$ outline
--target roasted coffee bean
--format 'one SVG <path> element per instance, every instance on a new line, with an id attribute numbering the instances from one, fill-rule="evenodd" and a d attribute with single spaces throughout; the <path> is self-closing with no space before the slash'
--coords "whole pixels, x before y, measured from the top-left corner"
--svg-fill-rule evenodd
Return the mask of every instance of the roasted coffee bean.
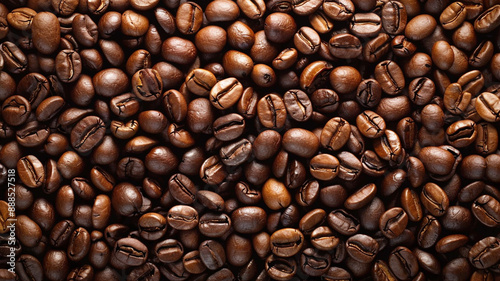
<path id="1" fill-rule="evenodd" d="M 287 113 L 285 104 L 282 99 L 282 98 L 275 94 L 268 94 L 259 100 L 257 107 L 257 114 L 260 121 L 264 127 L 272 129 L 277 129 L 281 128 L 285 125 L 286 117 L 286 113 Z"/>
<path id="2" fill-rule="evenodd" d="M 491 122 L 495 122 L 500 119 L 499 115 L 500 111 L 500 98 L 492 93 L 484 92 L 478 96 L 475 103 L 475 107 L 478 114 L 486 121 Z"/>
<path id="3" fill-rule="evenodd" d="M 392 35 L 399 34 L 403 32 L 406 26 L 407 20 L 407 14 L 405 5 L 398 1 L 389 1 L 382 7 L 382 26 L 386 32 Z"/>
<path id="4" fill-rule="evenodd" d="M 427 183 L 423 188 L 420 197 L 422 204 L 432 215 L 436 216 L 440 216 L 444 215 L 448 208 L 449 204 L 449 200 L 446 194 L 439 186 L 433 183 Z"/>
<path id="5" fill-rule="evenodd" d="M 482 41 L 475 49 L 472 53 L 469 58 L 469 64 L 474 67 L 480 67 L 485 66 L 488 62 L 493 56 L 493 43 L 490 41 Z"/>
<path id="6" fill-rule="evenodd" d="M 327 0 L 329 1 L 324 1 L 323 6 L 322 6 L 325 13 L 328 16 L 334 20 L 339 21 L 344 21 L 350 19 L 353 15 L 355 10 L 355 6 L 351 0 Z"/>
<path id="7" fill-rule="evenodd" d="M 318 89 L 323 88 L 329 78 L 329 75 L 333 68 L 333 67 L 329 62 L 323 61 L 315 61 L 306 66 L 302 72 L 300 76 L 300 86 L 305 92 L 310 93 L 314 92 Z"/>
<path id="8" fill-rule="evenodd" d="M 380 31 L 382 27 L 380 18 L 377 14 L 373 13 L 355 13 L 351 19 L 350 18 L 350 23 L 349 28 L 352 33 L 357 36 L 364 37 L 373 37 L 377 35 Z"/>
<path id="9" fill-rule="evenodd" d="M 382 231 L 383 235 L 390 239 L 395 238 L 402 234 L 408 222 L 408 217 L 405 211 L 402 208 L 396 207 L 388 210 L 380 217 L 379 224 L 379 229 Z"/>
<path id="10" fill-rule="evenodd" d="M 265 271 L 266 275 L 272 277 L 273 279 L 284 280 L 291 279 L 296 273 L 297 269 L 297 265 L 295 260 L 291 258 L 284 258 L 278 257 L 274 255 L 270 255 L 267 259 L 265 263 Z"/>
<path id="11" fill-rule="evenodd" d="M 421 40 L 429 36 L 433 33 L 435 28 L 436 28 L 437 24 L 436 20 L 431 15 L 425 14 L 420 15 L 416 16 L 409 21 L 406 26 L 405 32 L 405 36 L 412 40 Z"/>
<path id="12" fill-rule="evenodd" d="M 234 114 L 229 114 L 221 117 L 215 120 L 213 124 L 213 128 L 214 136 L 218 139 L 222 141 L 230 141 L 235 139 L 239 137 L 243 132 L 245 128 L 245 119 L 241 115 L 232 113 Z"/>
<path id="13" fill-rule="evenodd" d="M 47 55 L 54 53 L 57 49 L 59 45 L 61 37 L 60 32 L 61 30 L 59 22 L 57 18 L 53 13 L 47 12 L 40 12 L 35 15 L 32 20 L 31 28 L 33 39 L 33 44 L 36 49 L 41 53 Z"/>
<path id="14" fill-rule="evenodd" d="M 486 33 L 490 32 L 500 25 L 500 21 L 498 19 L 498 14 L 500 11 L 500 6 L 496 5 L 494 5 L 477 17 L 474 23 L 474 30 L 477 32 L 482 33 Z"/>
<path id="15" fill-rule="evenodd" d="M 363 56 L 365 60 L 372 63 L 377 62 L 380 58 L 384 56 L 388 53 L 390 46 L 391 39 L 390 36 L 384 33 L 380 33 L 377 37 L 367 42 L 367 43 L 363 48 Z"/>
<path id="16" fill-rule="evenodd" d="M 197 189 L 193 182 L 186 176 L 182 174 L 178 173 L 171 176 L 168 183 L 169 191 L 172 197 L 178 201 L 183 204 L 190 204 L 194 202 L 196 193 L 197 193 Z"/>
<path id="17" fill-rule="evenodd" d="M 69 238 L 69 242 L 67 252 L 68 258 L 72 261 L 79 261 L 83 259 L 87 254 L 90 249 L 90 235 L 85 228 L 80 227 L 80 228 L 75 229 Z"/>
<path id="18" fill-rule="evenodd" d="M 68 242 L 71 234 L 75 228 L 75 224 L 72 221 L 68 220 L 65 220 L 58 222 L 51 231 L 49 240 L 51 245 L 57 248 L 63 246 L 65 246 Z"/>
<path id="19" fill-rule="evenodd" d="M 22 182 L 27 186 L 33 188 L 41 187 L 45 181 L 45 170 L 43 165 L 37 157 L 33 155 L 29 155 L 21 158 L 17 163 L 17 169 L 19 173 L 19 176 Z"/>
<path id="20" fill-rule="evenodd" d="M 439 18 L 441 25 L 446 29 L 454 29 L 460 25 L 466 18 L 466 10 L 467 12 L 465 5 L 460 2 L 454 2 L 451 4 L 443 10 Z"/>
<path id="21" fill-rule="evenodd" d="M 377 253 L 379 248 L 379 245 L 377 241 L 371 237 L 363 234 L 357 234 L 350 237 L 346 242 L 346 250 L 350 257 L 364 263 L 367 263 L 372 261 Z"/>
<path id="22" fill-rule="evenodd" d="M 330 254 L 318 251 L 317 249 L 311 248 L 306 248 L 302 253 L 300 259 L 301 259 L 302 269 L 305 273 L 311 276 L 319 276 L 325 273 L 329 268 L 331 263 L 331 259 Z"/>
<path id="23" fill-rule="evenodd" d="M 402 247 L 398 247 L 394 249 L 389 257 L 389 266 L 392 271 L 397 278 L 402 279 L 406 279 L 410 278 L 414 276 L 418 273 L 419 268 L 417 259 L 414 254 L 408 248 Z"/>
<path id="24" fill-rule="evenodd" d="M 395 95 L 401 92 L 405 85 L 405 79 L 402 71 L 400 67 L 393 61 L 387 60 L 389 61 L 384 61 L 380 63 L 376 66 L 375 72 L 375 79 L 379 82 L 381 87 L 383 91 L 390 95 Z"/>
<path id="25" fill-rule="evenodd" d="M 468 254 L 469 261 L 471 262 L 473 266 L 479 269 L 484 269 L 488 268 L 499 261 L 498 251 L 500 251 L 500 245 L 497 237 L 489 236 L 484 238 L 473 245 Z"/>
<path id="26" fill-rule="evenodd" d="M 158 72 L 154 69 L 145 68 L 138 71 L 132 76 L 132 90 L 135 95 L 140 99 L 146 101 L 153 101 L 159 98 L 161 95 L 163 84 L 162 80 Z"/>
<path id="27" fill-rule="evenodd" d="M 385 132 L 386 126 L 384 119 L 380 116 L 374 112 L 369 110 L 367 110 L 357 116 L 356 122 L 357 126 L 360 131 L 365 137 L 372 138 L 376 138 L 381 136 Z"/>
<path id="28" fill-rule="evenodd" d="M 271 245 L 271 251 L 276 255 L 280 257 L 290 257 L 298 253 L 304 242 L 304 236 L 299 230 L 291 228 L 284 228 L 277 231 L 272 234 L 270 239 Z"/>
<path id="29" fill-rule="evenodd" d="M 139 232 L 141 237 L 147 240 L 157 240 L 164 236 L 167 231 L 167 221 L 164 216 L 158 213 L 152 213 L 147 213 L 143 215 L 139 218 L 138 225 Z"/>
<path id="30" fill-rule="evenodd" d="M 192 229 L 198 225 L 199 219 L 198 212 L 193 208 L 189 206 L 185 205 L 177 205 L 173 207 L 168 211 L 167 220 L 168 224 L 175 229 L 180 230 L 188 230 Z"/>
<path id="31" fill-rule="evenodd" d="M 449 126 L 446 130 L 446 136 L 448 143 L 458 148 L 465 147 L 473 143 L 477 136 L 477 126 L 475 122 L 470 120 L 462 120 L 454 123 Z"/>
<path id="32" fill-rule="evenodd" d="M 144 264 L 147 259 L 148 255 L 148 249 L 143 243 L 138 240 L 134 238 L 123 238 L 115 242 L 113 253 L 113 257 L 124 264 L 130 266 L 138 266 Z"/>
<path id="33" fill-rule="evenodd" d="M 219 242 L 212 240 L 205 240 L 200 244 L 199 251 L 200 257 L 203 263 L 207 268 L 211 270 L 215 270 L 221 268 L 226 261 L 226 255 L 223 246 Z"/>
<path id="34" fill-rule="evenodd" d="M 475 200 L 472 207 L 472 212 L 477 219 L 482 223 L 487 226 L 492 227 L 496 227 L 500 222 L 500 204 L 497 199 L 494 198 L 489 195 L 482 195 Z"/>
<path id="35" fill-rule="evenodd" d="M 356 233 L 359 229 L 360 225 L 358 219 L 352 215 L 341 209 L 338 209 L 333 211 L 328 215 L 327 219 L 328 225 L 336 231 L 344 235 L 352 235 Z"/>
<path id="36" fill-rule="evenodd" d="M 375 152 L 370 150 L 366 150 L 362 155 L 360 160 L 362 164 L 364 174 L 365 173 L 371 176 L 380 176 L 384 174 L 385 173 L 387 169 L 387 165 L 383 160 L 379 158 Z"/>
<path id="37" fill-rule="evenodd" d="M 45 254 L 42 265 L 44 269 L 44 275 L 47 279 L 55 281 L 56 280 L 64 280 L 66 277 L 70 269 L 69 260 L 65 252 L 60 250 L 48 250 Z"/>
<path id="38" fill-rule="evenodd" d="M 38 259 L 34 256 L 25 254 L 26 255 L 21 255 L 18 259 L 16 263 L 16 273 L 20 280 L 34 280 L 36 281 L 43 280 L 43 269 L 42 265 Z"/>
<path id="39" fill-rule="evenodd" d="M 343 59 L 350 59 L 358 57 L 362 52 L 362 45 L 360 41 L 356 36 L 349 34 L 339 34 L 332 36 L 330 40 L 328 45 L 330 53 L 335 57 Z"/>
<path id="40" fill-rule="evenodd" d="M 95 116 L 90 116 L 85 118 L 78 122 L 71 132 L 71 144 L 74 149 L 81 153 L 86 153 L 90 151 L 95 147 L 100 144 L 104 136 L 106 127 L 103 121 L 99 117 Z"/>
<path id="41" fill-rule="evenodd" d="M 230 107 L 236 103 L 240 98 L 243 92 L 243 87 L 239 81 L 234 78 L 229 78 L 220 81 L 213 86 L 210 92 L 210 100 L 212 103 L 212 105 L 219 109 L 222 109 Z"/>

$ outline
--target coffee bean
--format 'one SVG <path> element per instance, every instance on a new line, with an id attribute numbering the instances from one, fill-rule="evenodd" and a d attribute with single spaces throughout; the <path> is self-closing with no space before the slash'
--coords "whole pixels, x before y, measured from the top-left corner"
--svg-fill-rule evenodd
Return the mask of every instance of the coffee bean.
<path id="1" fill-rule="evenodd" d="M 438 185 L 431 183 L 427 183 L 422 190 L 420 197 L 421 201 L 423 205 L 432 215 L 436 216 L 440 216 L 446 213 L 449 204 L 449 200 L 447 196 L 444 192 Z"/>
<path id="2" fill-rule="evenodd" d="M 387 238 L 392 239 L 397 237 L 402 234 L 408 222 L 408 217 L 405 211 L 402 208 L 396 207 L 388 210 L 380 217 L 379 224 L 379 228 L 382 232 Z"/>
<path id="3" fill-rule="evenodd" d="M 260 121 L 264 127 L 272 129 L 276 129 L 281 128 L 285 125 L 286 115 L 286 107 L 281 97 L 275 94 L 270 94 L 260 99 L 257 105 L 257 114 Z"/>
<path id="4" fill-rule="evenodd" d="M 402 247 L 398 247 L 393 251 L 389 257 L 389 266 L 392 271 L 397 278 L 402 279 L 406 279 L 415 276 L 417 273 L 419 268 L 417 259 L 413 253 L 408 248 Z"/>
<path id="5" fill-rule="evenodd" d="M 113 256 L 119 261 L 127 265 L 134 266 L 138 266 L 143 264 L 146 260 L 148 256 L 148 249 L 143 243 L 138 240 L 134 238 L 122 238 L 116 242 L 113 252 Z"/>
<path id="6" fill-rule="evenodd" d="M 86 153 L 90 151 L 95 147 L 100 144 L 104 136 L 105 132 L 105 125 L 102 120 L 98 117 L 94 116 L 90 116 L 83 119 L 75 126 L 71 132 L 71 143 L 74 149 L 81 153 Z"/>
<path id="7" fill-rule="evenodd" d="M 479 269 L 484 269 L 489 267 L 496 263 L 499 259 L 499 255 L 496 253 L 500 250 L 498 238 L 492 236 L 488 236 L 474 244 L 470 250 L 469 249 L 468 257 L 473 266 Z"/>
<path id="8" fill-rule="evenodd" d="M 379 246 L 377 241 L 371 237 L 363 234 L 357 234 L 350 237 L 346 242 L 346 250 L 349 255 L 353 258 L 361 262 L 366 263 L 372 261 L 375 257 L 378 251 Z"/>

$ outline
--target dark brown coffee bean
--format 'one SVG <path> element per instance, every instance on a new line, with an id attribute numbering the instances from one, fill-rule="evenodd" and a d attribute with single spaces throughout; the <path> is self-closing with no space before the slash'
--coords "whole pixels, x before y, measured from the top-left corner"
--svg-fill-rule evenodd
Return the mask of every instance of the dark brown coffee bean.
<path id="1" fill-rule="evenodd" d="M 242 116 L 238 114 L 233 113 L 221 117 L 215 120 L 213 124 L 213 128 L 214 136 L 218 139 L 222 141 L 230 141 L 235 139 L 239 137 L 243 132 L 245 128 L 245 120 Z"/>
<path id="2" fill-rule="evenodd" d="M 385 31 L 390 34 L 393 35 L 399 34 L 403 32 L 406 26 L 407 20 L 407 15 L 406 8 L 404 4 L 398 1 L 388 1 L 382 8 L 382 19 L 381 23 Z"/>
<path id="3" fill-rule="evenodd" d="M 32 26 L 33 46 L 41 53 L 47 55 L 54 53 L 57 49 L 59 45 L 61 36 L 61 30 L 59 22 L 57 18 L 53 13 L 47 12 L 41 12 L 37 13 L 33 19 Z"/>
<path id="4" fill-rule="evenodd" d="M 157 99 L 161 96 L 163 85 L 162 79 L 158 72 L 154 69 L 146 68 L 147 69 L 142 69 L 136 72 L 131 79 L 132 79 L 132 90 L 135 95 L 140 99 L 146 101 L 153 101 Z"/>
<path id="5" fill-rule="evenodd" d="M 500 250 L 500 244 L 498 238 L 491 236 L 487 236 L 489 237 L 484 238 L 473 245 L 468 254 L 469 261 L 471 262 L 473 266 L 479 269 L 484 269 L 489 267 L 496 263 L 500 260 L 500 255 L 497 254 Z"/>
<path id="6" fill-rule="evenodd" d="M 500 11 L 500 6 L 496 5 L 494 5 L 477 17 L 474 23 L 474 30 L 477 32 L 482 33 L 486 33 L 490 32 L 500 25 L 500 21 L 498 15 Z"/>
<path id="7" fill-rule="evenodd" d="M 83 119 L 75 126 L 71 132 L 71 141 L 72 147 L 76 150 L 81 153 L 86 153 L 90 151 L 95 147 L 100 144 L 103 139 L 105 132 L 105 125 L 103 121 L 98 117 L 94 116 L 90 116 Z"/>
<path id="8" fill-rule="evenodd" d="M 257 107 L 257 112 L 259 120 L 264 127 L 272 129 L 277 129 L 281 128 L 285 125 L 286 117 L 286 107 L 281 97 L 275 94 L 268 94 L 259 100 Z"/>
<path id="9" fill-rule="evenodd" d="M 64 280 L 66 277 L 70 269 L 69 260 L 65 252 L 60 250 L 51 250 L 46 252 L 43 261 L 44 276 L 49 280 L 53 281 L 58 280 Z"/>
<path id="10" fill-rule="evenodd" d="M 174 63 L 183 64 L 183 65 L 192 63 L 196 59 L 197 51 L 196 47 L 194 43 L 186 39 L 174 36 L 167 39 L 162 43 L 162 48 L 161 52 L 163 57 L 166 61 Z"/>
<path id="11" fill-rule="evenodd" d="M 188 230 L 192 229 L 197 226 L 199 221 L 198 212 L 193 208 L 189 206 L 185 205 L 178 205 L 171 208 L 168 212 L 167 220 L 169 225 L 175 229 L 180 230 Z"/>
<path id="12" fill-rule="evenodd" d="M 500 118 L 500 98 L 492 93 L 484 92 L 477 97 L 475 105 L 476 110 L 479 115 L 486 121 L 491 122 L 497 122 Z"/>
<path id="13" fill-rule="evenodd" d="M 138 240 L 134 238 L 122 238 L 116 242 L 113 252 L 113 256 L 119 261 L 124 264 L 130 266 L 138 266 L 144 264 L 148 256 L 148 249 L 143 243 Z"/>
<path id="14" fill-rule="evenodd" d="M 68 257 L 71 261 L 79 261 L 83 259 L 87 255 L 90 248 L 90 235 L 85 228 L 80 227 L 75 229 L 72 234 L 69 238 L 69 243 L 67 251 Z"/>
<path id="15" fill-rule="evenodd" d="M 287 111 L 293 119 L 300 122 L 307 121 L 311 117 L 313 109 L 311 102 L 309 98 L 303 91 L 299 90 L 289 90 L 284 94 L 283 99 Z"/>
<path id="16" fill-rule="evenodd" d="M 201 243 L 199 249 L 200 257 L 203 263 L 207 268 L 211 270 L 215 270 L 221 268 L 226 261 L 226 255 L 223 246 L 219 242 L 212 240 L 206 240 Z"/>
<path id="17" fill-rule="evenodd" d="M 40 187 L 44 184 L 45 180 L 45 170 L 43 165 L 37 157 L 33 155 L 28 155 L 18 160 L 17 165 L 17 169 L 19 173 L 19 176 L 22 182 L 27 186 L 31 188 L 35 188 Z"/>
<path id="18" fill-rule="evenodd" d="M 168 183 L 170 194 L 178 201 L 183 204 L 190 204 L 194 202 L 196 194 L 198 190 L 192 181 L 186 176 L 182 174 L 178 173 L 171 176 Z"/>
<path id="19" fill-rule="evenodd" d="M 458 148 L 465 147 L 473 143 L 477 136 L 477 126 L 475 122 L 470 120 L 461 120 L 456 122 L 455 122 L 449 126 L 446 130 L 446 136 L 448 143 Z"/>
<path id="20" fill-rule="evenodd" d="M 225 146 L 221 148 L 219 154 L 222 161 L 225 165 L 230 166 L 237 166 L 242 164 L 248 160 L 251 156 L 252 148 L 252 144 L 246 139 L 241 139 Z"/>
<path id="21" fill-rule="evenodd" d="M 489 195 L 482 195 L 473 202 L 472 208 L 472 212 L 477 219 L 482 223 L 487 226 L 492 227 L 497 227 L 500 223 L 500 204 L 498 200 Z"/>
<path id="22" fill-rule="evenodd" d="M 320 276 L 328 271 L 330 267 L 331 262 L 331 258 L 330 254 L 322 252 L 316 249 L 312 248 L 307 248 L 301 253 L 300 260 L 302 265 L 301 267 L 304 273 L 311 276 Z"/>
<path id="23" fill-rule="evenodd" d="M 439 186 L 433 183 L 427 183 L 422 190 L 420 197 L 422 204 L 432 215 L 436 216 L 440 216 L 444 215 L 448 208 L 449 204 L 449 200 L 446 194 Z"/>
<path id="24" fill-rule="evenodd" d="M 376 138 L 381 136 L 385 131 L 386 125 L 384 119 L 380 116 L 374 112 L 369 110 L 366 110 L 361 114 L 357 116 L 356 122 L 357 126 L 360 131 L 365 137 L 372 138 Z"/>
<path id="25" fill-rule="evenodd" d="M 307 93 L 311 93 L 315 91 L 320 88 L 324 88 L 324 87 L 329 79 L 329 75 L 333 68 L 331 64 L 325 61 L 315 61 L 306 66 L 302 72 L 300 76 L 300 87 Z"/>
<path id="26" fill-rule="evenodd" d="M 327 148 L 331 150 L 339 150 L 347 141 L 351 132 L 349 124 L 347 121 L 339 117 L 336 117 L 329 120 L 323 129 L 321 135 L 320 141 L 323 147 Z"/>
<path id="27" fill-rule="evenodd" d="M 327 220 L 329 226 L 334 230 L 344 235 L 353 235 L 359 231 L 360 225 L 358 219 L 344 210 L 338 209 L 333 211 L 328 215 Z"/>
<path id="28" fill-rule="evenodd" d="M 14 95 L 9 97 L 3 102 L 2 107 L 2 116 L 7 124 L 14 126 L 22 125 L 28 118 L 31 112 L 31 106 L 28 100 L 23 97 L 19 95 Z"/>
<path id="29" fill-rule="evenodd" d="M 203 17 L 203 12 L 200 6 L 194 2 L 188 2 L 180 5 L 177 11 L 176 17 L 176 25 L 179 31 L 184 34 L 193 34 L 197 32 L 201 28 Z"/>
<path id="30" fill-rule="evenodd" d="M 296 273 L 297 269 L 297 265 L 295 259 L 289 258 L 281 258 L 274 255 L 270 255 L 267 259 L 265 263 L 265 274 L 270 277 L 274 279 L 282 280 L 291 279 Z"/>
<path id="31" fill-rule="evenodd" d="M 435 249 L 436 247 L 436 252 L 441 253 L 448 253 L 453 251 L 463 246 L 467 243 L 469 239 L 467 236 L 460 234 L 454 234 L 443 237 L 436 244 Z"/>
<path id="32" fill-rule="evenodd" d="M 277 256 L 284 257 L 290 257 L 298 253 L 304 241 L 304 236 L 299 230 L 291 228 L 284 228 L 277 231 L 272 234 L 270 239 L 272 252 Z"/>
<path id="33" fill-rule="evenodd" d="M 400 67 L 393 61 L 388 60 L 380 63 L 376 66 L 375 73 L 375 79 L 379 82 L 381 87 L 383 91 L 390 95 L 395 95 L 401 92 L 405 85 L 405 79 L 402 71 Z"/>
<path id="34" fill-rule="evenodd" d="M 438 147 L 426 147 L 421 150 L 419 154 L 419 158 L 425 166 L 426 170 L 433 174 L 442 175 L 448 175 L 451 171 L 453 167 L 454 161 L 454 157 L 452 153 L 446 150 L 442 149 Z M 433 160 L 431 165 L 431 159 Z"/>
<path id="35" fill-rule="evenodd" d="M 236 231 L 243 234 L 248 233 L 257 233 L 265 227 L 267 219 L 267 215 L 263 208 L 254 206 L 250 206 L 246 207 L 242 207 L 235 210 L 231 215 L 231 221 L 233 222 L 233 226 Z"/>
<path id="36" fill-rule="evenodd" d="M 379 249 L 379 245 L 377 241 L 371 237 L 367 235 L 361 234 L 357 234 L 350 237 L 346 242 L 346 250 L 350 257 L 364 263 L 368 263 L 372 261 L 375 257 Z"/>
<path id="37" fill-rule="evenodd" d="M 42 237 L 42 231 L 38 224 L 28 217 L 29 216 L 21 215 L 16 217 L 17 218 L 16 231 L 17 236 L 22 245 L 26 247 L 34 247 L 39 244 Z"/>
<path id="38" fill-rule="evenodd" d="M 419 268 L 417 259 L 413 253 L 408 248 L 404 247 L 398 247 L 392 251 L 389 257 L 389 266 L 392 271 L 397 278 L 402 279 L 408 279 L 414 276 L 418 273 Z"/>
<path id="39" fill-rule="evenodd" d="M 390 48 L 391 39 L 390 36 L 384 33 L 380 33 L 377 37 L 367 42 L 363 49 L 363 58 L 367 61 L 371 63 L 377 62 L 379 60 L 387 54 Z"/>
<path id="40" fill-rule="evenodd" d="M 357 36 L 364 37 L 374 37 L 379 33 L 382 28 L 381 21 L 380 17 L 374 13 L 355 13 L 351 19 L 350 18 L 350 23 L 349 28 L 352 33 Z"/>
<path id="41" fill-rule="evenodd" d="M 214 85 L 210 92 L 210 100 L 213 106 L 219 109 L 223 109 L 228 108 L 235 104 L 240 98 L 243 92 L 243 87 L 237 79 L 233 78 L 228 78 L 218 82 L 218 83 Z"/>
<path id="42" fill-rule="evenodd" d="M 353 15 L 355 10 L 355 6 L 351 0 L 327 0 L 329 1 L 324 1 L 323 6 L 322 6 L 325 13 L 328 16 L 334 20 L 339 21 L 344 21 L 350 19 Z"/>
<path id="43" fill-rule="evenodd" d="M 416 16 L 409 21 L 406 26 L 405 31 L 405 36 L 412 40 L 421 40 L 429 36 L 433 33 L 435 28 L 436 28 L 437 24 L 436 20 L 431 15 L 425 14 L 420 15 Z M 408 8 L 407 11 L 408 13 Z"/>
<path id="44" fill-rule="evenodd" d="M 321 42 L 321 39 L 318 33 L 314 29 L 305 26 L 300 28 L 297 32 L 294 37 L 294 45 L 300 53 L 304 54 L 309 55 L 313 54 L 319 51 L 320 46 Z"/>
<path id="45" fill-rule="evenodd" d="M 408 217 L 406 213 L 403 209 L 398 207 L 395 207 L 388 210 L 380 217 L 379 224 L 379 229 L 382 231 L 383 235 L 390 239 L 395 238 L 402 234 L 408 222 Z"/>
<path id="46" fill-rule="evenodd" d="M 443 10 L 439 18 L 441 25 L 446 29 L 454 29 L 460 25 L 466 18 L 466 9 L 465 5 L 460 2 L 453 2 Z"/>
<path id="47" fill-rule="evenodd" d="M 475 49 L 472 53 L 469 58 L 469 63 L 471 66 L 479 68 L 485 66 L 488 62 L 492 58 L 494 53 L 493 48 L 493 43 L 490 41 L 482 41 Z"/>
<path id="48" fill-rule="evenodd" d="M 408 188 L 405 188 L 402 193 L 401 196 L 401 205 L 407 214 L 409 219 L 412 221 L 420 221 L 423 217 L 423 213 L 422 208 L 419 197 L 418 196 L 416 192 Z"/>

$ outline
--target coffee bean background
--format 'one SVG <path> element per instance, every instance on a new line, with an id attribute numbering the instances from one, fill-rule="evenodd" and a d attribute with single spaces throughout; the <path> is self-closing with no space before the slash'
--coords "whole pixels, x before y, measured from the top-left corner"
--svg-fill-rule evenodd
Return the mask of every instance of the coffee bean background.
<path id="1" fill-rule="evenodd" d="M 259 0 L 1 0 L 0 13 L 0 280 L 39 281 L 132 281 L 403 280 L 500 280 L 500 154 L 498 136 L 500 120 L 500 0 Z M 16 245 L 9 244 L 9 197 L 16 197 Z M 8 254 L 15 253 L 15 273 L 8 271 Z M 8 183 L 15 179 L 15 192 L 9 195 Z"/>

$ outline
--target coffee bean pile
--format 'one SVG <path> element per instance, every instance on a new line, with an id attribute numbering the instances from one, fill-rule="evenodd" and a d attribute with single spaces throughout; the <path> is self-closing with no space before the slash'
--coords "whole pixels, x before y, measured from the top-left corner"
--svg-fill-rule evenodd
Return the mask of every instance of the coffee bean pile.
<path id="1" fill-rule="evenodd" d="M 390 280 L 500 280 L 500 154 L 498 136 L 500 120 L 500 0 L 271 0 L 1 0 L 0 5 L 0 275 L 0 280 L 39 281 L 141 281 Z"/>

